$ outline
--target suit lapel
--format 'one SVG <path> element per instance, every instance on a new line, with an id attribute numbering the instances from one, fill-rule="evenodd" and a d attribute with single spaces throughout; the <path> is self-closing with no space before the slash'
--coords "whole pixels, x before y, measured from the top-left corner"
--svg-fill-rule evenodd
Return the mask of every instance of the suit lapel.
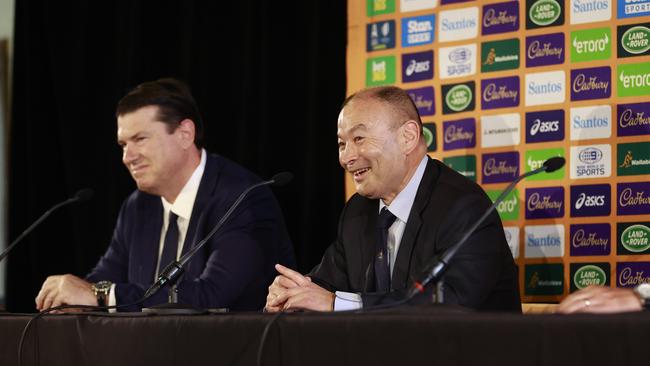
<path id="1" fill-rule="evenodd" d="M 204 223 L 203 216 L 207 214 L 205 209 L 214 193 L 214 190 L 216 186 L 215 182 L 218 175 L 217 163 L 216 158 L 207 153 L 206 159 L 206 163 L 197 194 L 194 203 L 190 220 L 185 238 L 181 255 L 186 254 L 197 242 L 204 238 L 196 237 L 199 223 Z"/>
<path id="2" fill-rule="evenodd" d="M 392 275 L 391 287 L 395 289 L 406 288 L 412 279 L 408 277 L 411 265 L 412 253 L 415 247 L 415 243 L 422 224 L 422 214 L 424 210 L 430 203 L 430 197 L 436 185 L 437 180 L 439 176 L 439 168 L 433 160 L 428 158 L 427 165 L 418 188 L 414 202 L 402 237 Z"/>
<path id="3" fill-rule="evenodd" d="M 142 265 L 140 273 L 140 283 L 151 283 L 154 279 L 158 259 L 162 226 L 163 222 L 162 218 L 163 214 L 162 202 L 158 196 L 151 196 L 152 204 L 145 205 L 145 209 L 142 217 L 144 222 L 142 242 L 139 246 L 141 249 L 141 261 Z"/>
<path id="4" fill-rule="evenodd" d="M 376 252 L 376 246 L 377 236 L 376 229 L 378 214 L 378 200 L 370 200 L 368 204 L 369 206 L 367 210 L 368 215 L 358 217 L 359 222 L 357 224 L 364 229 L 361 231 L 358 239 L 360 243 L 359 247 L 361 250 L 361 257 L 362 263 L 360 276 L 361 282 L 360 287 L 363 292 L 370 292 L 375 291 L 374 259 Z"/>

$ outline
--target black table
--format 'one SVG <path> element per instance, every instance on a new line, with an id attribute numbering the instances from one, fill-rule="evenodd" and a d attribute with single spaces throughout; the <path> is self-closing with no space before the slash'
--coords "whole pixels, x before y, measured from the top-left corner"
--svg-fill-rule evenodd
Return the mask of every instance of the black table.
<path id="1" fill-rule="evenodd" d="M 650 312 L 612 315 L 525 315 L 470 312 L 464 309 L 430 306 L 413 307 L 365 313 L 328 314 L 318 313 L 300 313 L 284 314 L 271 326 L 263 354 L 263 365 L 412 365 L 416 364 L 449 365 L 646 365 L 650 359 Z M 196 316 L 86 313 L 75 315 L 48 315 L 38 320 L 27 336 L 23 352 L 24 365 L 121 365 L 255 365 L 258 347 L 263 330 L 274 315 L 260 313 L 214 314 Z M 31 315 L 0 313 L 0 366 L 17 366 L 17 351 L 20 335 Z"/>

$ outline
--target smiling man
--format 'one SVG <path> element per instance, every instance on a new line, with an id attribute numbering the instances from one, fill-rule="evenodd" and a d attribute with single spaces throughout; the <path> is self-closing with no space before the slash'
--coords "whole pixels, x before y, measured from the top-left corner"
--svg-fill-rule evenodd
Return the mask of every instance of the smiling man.
<path id="1" fill-rule="evenodd" d="M 139 188 L 129 196 L 122 206 L 108 251 L 85 280 L 70 274 L 47 277 L 36 299 L 36 307 L 40 310 L 63 304 L 106 305 L 129 304 L 140 299 L 162 269 L 185 253 L 208 234 L 243 190 L 260 181 L 255 175 L 224 157 L 207 153 L 203 148 L 203 124 L 195 102 L 187 86 L 176 79 L 161 79 L 139 85 L 120 100 L 117 107 L 117 141 L 122 150 L 122 160 Z M 221 229 L 191 260 L 177 285 L 179 302 L 203 308 L 228 308 L 232 310 L 254 310 L 263 308 L 266 290 L 275 275 L 273 264 L 280 263 L 294 267 L 293 249 L 287 234 L 281 212 L 271 191 L 265 187 L 251 192 Z M 143 304 L 149 306 L 167 301 L 167 292 L 165 288 Z M 138 305 L 120 310 L 139 310 Z"/>
<path id="2" fill-rule="evenodd" d="M 413 102 L 404 90 L 391 86 L 365 89 L 347 98 L 339 115 L 337 132 L 340 164 L 353 178 L 357 193 L 350 198 L 341 214 L 337 238 L 325 253 L 320 263 L 306 277 L 281 265 L 275 266 L 280 274 L 269 288 L 266 310 L 271 312 L 296 309 L 306 309 L 323 311 L 358 308 L 375 304 L 379 301 L 399 299 L 414 280 L 422 277 L 424 271 L 438 255 L 454 244 L 492 203 L 480 187 L 438 161 L 428 158 L 420 118 Z M 444 280 L 444 302 L 487 311 L 521 311 L 515 264 L 505 239 L 501 222 L 495 211 L 476 231 L 450 264 Z"/>

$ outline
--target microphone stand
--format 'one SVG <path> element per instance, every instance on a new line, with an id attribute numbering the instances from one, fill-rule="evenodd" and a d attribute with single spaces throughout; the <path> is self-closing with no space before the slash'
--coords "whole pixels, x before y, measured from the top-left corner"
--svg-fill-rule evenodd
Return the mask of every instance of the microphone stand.
<path id="1" fill-rule="evenodd" d="M 30 233 L 38 226 L 55 211 L 61 207 L 65 206 L 72 203 L 85 201 L 91 198 L 93 194 L 92 190 L 88 188 L 79 191 L 72 197 L 68 198 L 68 199 L 53 206 L 39 217 L 39 218 L 20 234 L 0 255 L 0 262 L 4 259 L 19 242 Z"/>
<path id="2" fill-rule="evenodd" d="M 189 305 L 178 304 L 177 299 L 177 287 L 176 283 L 185 271 L 184 266 L 189 262 L 196 252 L 202 248 L 205 244 L 224 224 L 250 191 L 259 187 L 268 185 L 279 186 L 286 184 L 293 178 L 292 174 L 287 172 L 283 172 L 275 175 L 269 180 L 261 182 L 251 186 L 244 190 L 221 218 L 211 231 L 197 244 L 193 247 L 177 261 L 173 261 L 163 269 L 155 283 L 146 291 L 143 302 L 155 294 L 165 285 L 169 285 L 168 296 L 168 303 L 157 305 L 147 308 L 143 308 L 142 312 L 161 314 L 202 314 L 208 312 L 203 309 L 199 310 Z M 214 311 L 221 312 L 228 310 L 221 308 Z"/>
<path id="3" fill-rule="evenodd" d="M 565 164 L 565 159 L 560 157 L 556 157 L 546 160 L 541 167 L 521 175 L 508 185 L 506 189 L 500 194 L 494 202 L 483 214 L 465 233 L 458 242 L 445 251 L 442 255 L 436 258 L 426 271 L 426 276 L 420 281 L 415 281 L 406 293 L 409 300 L 419 293 L 424 292 L 424 288 L 431 282 L 436 283 L 436 288 L 432 299 L 434 303 L 442 303 L 443 297 L 443 278 L 450 262 L 458 251 L 467 241 L 474 232 L 507 196 L 514 188 L 516 184 L 525 178 L 539 173 L 545 171 L 549 173 L 561 168 Z"/>

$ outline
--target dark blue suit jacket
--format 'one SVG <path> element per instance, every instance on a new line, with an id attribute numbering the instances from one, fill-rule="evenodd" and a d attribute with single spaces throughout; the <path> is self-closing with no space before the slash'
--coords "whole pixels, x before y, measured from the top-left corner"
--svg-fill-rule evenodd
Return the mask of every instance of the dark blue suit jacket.
<path id="1" fill-rule="evenodd" d="M 263 308 L 268 287 L 276 275 L 274 264 L 279 263 L 295 268 L 293 249 L 287 233 L 281 211 L 269 187 L 261 187 L 251 191 L 220 230 L 203 247 L 186 266 L 186 271 L 178 283 L 178 302 L 205 308 L 228 308 L 232 310 L 254 310 Z M 109 280 L 117 285 L 115 291 L 118 304 L 126 304 L 139 300 L 154 280 L 163 220 L 163 209 L 160 197 L 136 191 L 123 203 L 109 248 L 97 265 L 87 277 L 89 281 Z M 244 189 L 260 181 L 258 177 L 226 158 L 212 154 L 208 154 L 205 168 L 197 194 L 183 248 L 183 255 L 206 236 Z M 168 301 L 166 286 L 143 305 L 148 306 Z M 138 306 L 122 310 L 139 310 Z"/>

